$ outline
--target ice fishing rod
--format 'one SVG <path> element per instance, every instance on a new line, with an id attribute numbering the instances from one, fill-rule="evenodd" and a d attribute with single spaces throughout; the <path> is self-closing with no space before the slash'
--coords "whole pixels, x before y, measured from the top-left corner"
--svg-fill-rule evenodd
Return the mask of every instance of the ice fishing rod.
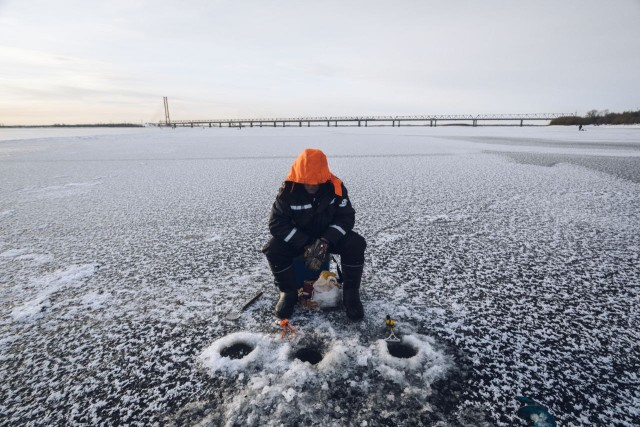
<path id="1" fill-rule="evenodd" d="M 236 320 L 241 316 L 242 312 L 243 312 L 263 295 L 264 291 L 261 290 L 255 294 L 252 298 L 241 307 L 238 311 L 227 314 L 225 317 L 228 320 Z"/>

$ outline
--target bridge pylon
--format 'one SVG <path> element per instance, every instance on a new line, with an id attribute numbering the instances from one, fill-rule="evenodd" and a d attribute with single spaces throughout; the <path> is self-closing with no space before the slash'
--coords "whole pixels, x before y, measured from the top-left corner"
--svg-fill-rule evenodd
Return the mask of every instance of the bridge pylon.
<path id="1" fill-rule="evenodd" d="M 168 127 L 169 126 L 171 125 L 171 122 L 169 112 L 168 98 L 163 96 L 165 115 L 165 123 Z"/>

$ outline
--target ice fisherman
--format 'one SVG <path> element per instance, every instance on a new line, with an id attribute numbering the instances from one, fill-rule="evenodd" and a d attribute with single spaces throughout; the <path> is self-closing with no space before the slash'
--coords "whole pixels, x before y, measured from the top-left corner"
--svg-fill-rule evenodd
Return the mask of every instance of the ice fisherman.
<path id="1" fill-rule="evenodd" d="M 295 280 L 293 262 L 295 258 L 304 257 L 307 267 L 317 270 L 331 253 L 340 255 L 343 279 L 343 304 L 348 318 L 352 320 L 360 320 L 365 316 L 359 292 L 363 270 L 366 242 L 364 238 L 352 230 L 355 222 L 355 212 L 349 200 L 347 190 L 342 181 L 330 172 L 326 155 L 320 149 L 305 149 L 295 160 L 284 182 L 280 188 L 270 214 L 269 227 L 272 237 L 262 250 L 267 259 L 280 293 L 275 309 L 275 315 L 281 319 L 288 319 L 292 314 L 298 299 L 298 287 Z"/>

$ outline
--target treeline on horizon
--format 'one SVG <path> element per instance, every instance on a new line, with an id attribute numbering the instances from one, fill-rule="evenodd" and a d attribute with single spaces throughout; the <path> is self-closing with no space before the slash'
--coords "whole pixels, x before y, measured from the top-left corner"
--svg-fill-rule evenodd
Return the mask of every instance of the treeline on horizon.
<path id="1" fill-rule="evenodd" d="M 636 111 L 629 111 L 621 113 L 612 113 L 607 110 L 600 111 L 596 110 L 592 110 L 587 113 L 585 117 L 575 116 L 567 116 L 561 117 L 551 120 L 550 125 L 621 125 L 640 124 L 640 110 Z"/>
<path id="2" fill-rule="evenodd" d="M 109 124 L 64 124 L 42 125 L 0 125 L 0 128 L 83 128 L 106 127 L 114 127 L 118 128 L 123 127 L 145 127 L 141 124 L 127 123 L 111 123 Z"/>

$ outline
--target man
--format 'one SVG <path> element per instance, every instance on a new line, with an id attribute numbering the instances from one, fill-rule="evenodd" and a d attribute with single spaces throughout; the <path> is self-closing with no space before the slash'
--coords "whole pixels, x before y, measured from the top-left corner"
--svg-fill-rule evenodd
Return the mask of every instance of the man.
<path id="1" fill-rule="evenodd" d="M 360 320 L 365 316 L 359 293 L 364 261 L 364 253 L 366 246 L 364 238 L 352 230 L 355 220 L 355 212 L 349 200 L 347 191 L 341 180 L 331 174 L 325 154 L 319 149 L 305 149 L 294 162 L 289 173 L 280 189 L 272 208 L 269 223 L 270 232 L 273 236 L 263 249 L 268 261 L 280 294 L 275 310 L 276 317 L 286 319 L 291 316 L 298 299 L 298 292 L 293 267 L 294 257 L 304 256 L 307 267 L 317 270 L 330 253 L 340 254 L 343 279 L 343 303 L 348 319 Z"/>

